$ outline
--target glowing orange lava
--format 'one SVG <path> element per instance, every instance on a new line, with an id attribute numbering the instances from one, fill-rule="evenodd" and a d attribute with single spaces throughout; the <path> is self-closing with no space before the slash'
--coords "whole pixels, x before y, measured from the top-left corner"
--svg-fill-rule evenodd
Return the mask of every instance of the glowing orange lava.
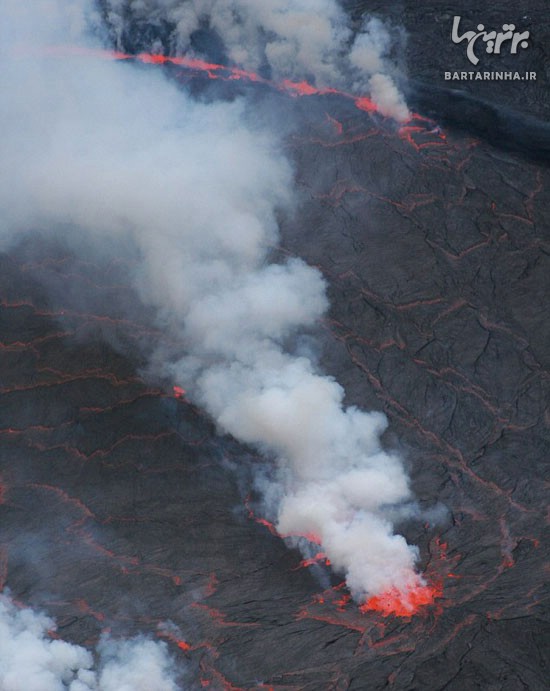
<path id="1" fill-rule="evenodd" d="M 442 595 L 442 587 L 438 585 L 418 583 L 411 587 L 403 590 L 393 587 L 382 594 L 370 597 L 364 604 L 359 607 L 360 611 L 364 613 L 371 611 L 379 612 L 385 616 L 393 615 L 400 617 L 409 617 L 418 613 L 421 608 L 431 604 Z"/>
<path id="2" fill-rule="evenodd" d="M 355 104 L 358 109 L 368 112 L 374 112 L 378 110 L 374 102 L 367 97 L 360 97 L 355 99 Z"/>
<path id="3" fill-rule="evenodd" d="M 300 568 L 304 568 L 320 563 L 324 562 L 328 567 L 332 564 L 324 552 L 319 552 L 310 558 L 302 560 L 299 565 L 295 567 L 296 569 Z"/>
<path id="4" fill-rule="evenodd" d="M 316 88 L 305 81 L 299 82 L 293 82 L 289 80 L 283 80 L 280 86 L 284 89 L 292 92 L 296 92 L 297 95 L 315 95 L 321 92 Z"/>
<path id="5" fill-rule="evenodd" d="M 169 64 L 203 72 L 211 79 L 241 80 L 264 84 L 293 96 L 318 96 L 331 94 L 352 100 L 358 109 L 370 113 L 379 112 L 377 105 L 368 97 L 355 95 L 333 88 L 319 88 L 305 81 L 296 82 L 286 79 L 278 83 L 264 78 L 256 73 L 242 68 L 212 63 L 200 59 L 183 56 L 168 56 L 146 53 L 141 53 L 133 55 L 122 52 L 73 46 L 52 46 L 40 51 L 40 53 L 58 57 L 71 56 L 78 56 L 117 60 L 137 60 L 146 64 L 160 65 Z M 36 49 L 23 50 L 19 49 L 19 53 L 28 56 Z M 428 120 L 412 112 L 409 122 L 414 119 Z"/>
<path id="6" fill-rule="evenodd" d="M 173 394 L 176 399 L 182 399 L 185 395 L 186 392 L 182 387 L 175 385 L 173 387 Z"/>

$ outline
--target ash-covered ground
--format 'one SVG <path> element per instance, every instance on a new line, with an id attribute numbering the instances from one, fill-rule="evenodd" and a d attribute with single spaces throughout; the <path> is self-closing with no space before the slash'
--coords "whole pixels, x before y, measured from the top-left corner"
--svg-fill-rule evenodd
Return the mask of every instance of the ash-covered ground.
<path id="1" fill-rule="evenodd" d="M 405 522 L 397 528 L 420 548 L 422 571 L 443 590 L 434 603 L 409 619 L 359 611 L 340 579 L 320 559 L 309 565 L 262 521 L 249 478 L 255 465 L 271 462 L 216 430 L 210 419 L 171 385 L 185 382 L 153 381 L 144 374 L 149 349 L 164 337 L 129 285 L 132 266 L 126 258 L 102 264 L 76 257 L 62 244 L 33 231 L 1 259 L 0 282 L 0 518 L 0 579 L 18 601 L 47 611 L 57 621 L 60 638 L 91 647 L 105 629 L 125 637 L 142 632 L 166 641 L 188 689 L 505 689 L 545 689 L 548 675 L 547 542 L 547 462 L 549 447 L 549 271 L 550 173 L 545 164 L 493 147 L 481 139 L 418 119 L 399 130 L 393 123 L 359 111 L 337 95 L 292 101 L 280 94 L 273 108 L 290 110 L 299 124 L 287 138 L 287 154 L 295 162 L 299 201 L 297 211 L 281 220 L 281 241 L 273 256 L 297 256 L 320 269 L 329 284 L 330 312 L 316 330 L 323 367 L 346 387 L 347 403 L 385 412 L 391 422 L 384 443 L 404 455 L 417 499 L 431 520 Z"/>

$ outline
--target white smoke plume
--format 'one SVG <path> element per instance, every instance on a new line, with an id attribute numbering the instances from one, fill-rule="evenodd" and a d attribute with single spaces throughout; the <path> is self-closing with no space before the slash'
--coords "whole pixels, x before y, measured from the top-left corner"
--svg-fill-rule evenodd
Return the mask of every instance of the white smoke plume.
<path id="1" fill-rule="evenodd" d="M 141 638 L 119 641 L 103 636 L 95 653 L 98 660 L 96 665 L 92 652 L 80 646 L 52 637 L 49 632 L 55 632 L 55 622 L 44 614 L 28 608 L 18 608 L 7 594 L 0 594 L 0 690 L 5 691 L 177 691 L 174 667 L 164 643 Z"/>
<path id="2" fill-rule="evenodd" d="M 397 87 L 391 75 L 391 65 L 385 57 L 391 49 L 392 38 L 388 30 L 381 21 L 375 18 L 370 18 L 364 23 L 362 32 L 358 33 L 354 41 L 349 54 L 349 60 L 359 76 L 355 86 L 356 91 L 361 91 L 364 87 L 364 79 L 366 74 L 371 97 L 383 114 L 392 116 L 399 121 L 405 121 L 410 115 L 402 94 Z"/>
<path id="3" fill-rule="evenodd" d="M 256 71 L 268 65 L 275 79 L 313 79 L 318 87 L 338 87 L 350 84 L 358 94 L 371 96 L 382 114 L 404 121 L 410 116 L 405 101 L 395 82 L 397 70 L 388 57 L 392 47 L 390 32 L 379 19 L 368 17 L 357 34 L 350 29 L 348 16 L 336 0 L 104 0 L 108 18 L 120 46 L 128 18 L 161 26 L 163 21 L 175 27 L 168 46 L 164 46 L 157 40 L 150 48 L 155 51 L 172 50 L 186 55 L 192 52 L 192 35 L 206 24 L 221 39 L 229 60 L 238 66 Z"/>
<path id="4" fill-rule="evenodd" d="M 387 507 L 411 500 L 408 480 L 399 458 L 381 449 L 380 436 L 387 424 L 383 415 L 343 407 L 344 390 L 333 378 L 321 375 L 310 358 L 286 351 L 287 336 L 315 324 L 328 306 L 321 274 L 298 259 L 269 265 L 268 250 L 278 242 L 277 208 L 292 206 L 292 172 L 277 137 L 252 125 L 244 103 L 196 103 L 154 70 L 83 56 L 70 59 L 26 55 L 21 46 L 44 47 L 62 39 L 91 45 L 82 28 L 91 9 L 85 0 L 37 0 L 31 4 L 1 0 L 4 19 L 0 44 L 4 68 L 0 74 L 0 217 L 6 241 L 29 229 L 54 229 L 78 247 L 80 237 L 92 238 L 100 250 L 114 241 L 134 244 L 142 259 L 135 281 L 144 301 L 157 307 L 160 322 L 181 340 L 183 356 L 169 367 L 174 377 L 215 419 L 222 430 L 278 458 L 278 529 L 285 534 L 315 536 L 358 599 L 393 587 L 405 591 L 423 582 L 414 569 L 418 550 L 394 533 Z"/>

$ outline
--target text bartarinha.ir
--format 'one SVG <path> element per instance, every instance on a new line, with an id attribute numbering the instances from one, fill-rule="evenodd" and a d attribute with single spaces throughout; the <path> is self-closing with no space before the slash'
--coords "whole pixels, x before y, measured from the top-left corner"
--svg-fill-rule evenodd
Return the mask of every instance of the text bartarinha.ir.
<path id="1" fill-rule="evenodd" d="M 489 81 L 536 81 L 537 77 L 537 73 L 532 71 L 525 72 L 501 71 L 444 71 L 444 77 L 446 81 L 472 81 L 476 80 Z"/>

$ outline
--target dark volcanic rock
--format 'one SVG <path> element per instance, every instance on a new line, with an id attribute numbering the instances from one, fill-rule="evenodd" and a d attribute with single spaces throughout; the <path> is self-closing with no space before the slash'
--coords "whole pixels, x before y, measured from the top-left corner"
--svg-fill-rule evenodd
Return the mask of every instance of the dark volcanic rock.
<path id="1" fill-rule="evenodd" d="M 470 134 L 452 134 L 433 123 L 416 122 L 398 131 L 388 123 L 365 115 L 340 98 L 300 100 L 293 106 L 301 125 L 288 142 L 302 201 L 295 217 L 283 219 L 280 256 L 296 255 L 319 267 L 328 281 L 332 309 L 319 328 L 324 368 L 346 387 L 348 403 L 384 411 L 391 421 L 386 443 L 404 453 L 420 505 L 427 511 L 426 523 L 404 522 L 399 528 L 420 547 L 422 566 L 431 581 L 443 584 L 442 597 L 410 620 L 359 612 L 338 577 L 319 565 L 304 567 L 302 557 L 255 519 L 250 477 L 254 465 L 267 462 L 231 439 L 218 437 L 211 422 L 184 398 L 173 397 L 169 383 L 145 381 L 142 371 L 149 343 L 162 338 L 128 286 L 129 269 L 121 261 L 97 267 L 40 238 L 29 238 L 0 260 L 0 579 L 21 601 L 41 607 L 57 618 L 63 639 L 91 645 L 105 627 L 122 636 L 142 631 L 166 639 L 194 689 L 448 689 L 546 689 L 548 676 L 547 543 L 547 461 L 549 453 L 549 282 L 550 170 L 535 161 L 496 149 Z M 527 96 L 528 110 L 540 117 L 546 106 Z M 419 52 L 417 77 L 430 75 Z M 520 99 L 503 94 L 501 103 L 517 107 Z M 413 16 L 412 4 L 403 4 L 405 23 Z M 497 16 L 510 20 L 505 2 Z"/>
<path id="2" fill-rule="evenodd" d="M 437 89 L 452 86 L 459 88 L 472 97 L 548 121 L 550 117 L 550 103 L 547 96 L 550 77 L 550 58 L 549 54 L 550 22 L 547 4 L 538 0 L 524 0 L 517 2 L 506 0 L 496 3 L 481 3 L 477 0 L 463 0 L 451 3 L 443 3 L 432 0 L 400 0 L 389 3 L 382 0 L 344 0 L 343 4 L 359 24 L 365 13 L 378 16 L 405 30 L 406 75 L 413 80 L 432 85 Z M 514 24 L 519 31 L 530 31 L 530 46 L 514 55 L 503 47 L 500 55 L 488 54 L 479 49 L 480 64 L 474 66 L 467 60 L 465 43 L 455 44 L 450 40 L 454 15 L 462 18 L 461 30 L 472 30 L 481 22 L 488 30 L 500 31 L 503 24 Z M 479 80 L 454 82 L 445 81 L 445 71 L 488 71 L 537 72 L 536 81 L 483 81 Z"/>
<path id="3" fill-rule="evenodd" d="M 106 625 L 117 633 L 156 632 L 159 622 L 173 622 L 179 633 L 160 632 L 171 641 L 186 640 L 192 649 L 172 648 L 189 672 L 191 689 L 208 680 L 212 688 L 256 688 L 261 681 L 276 688 L 504 688 L 545 689 L 545 579 L 545 483 L 548 451 L 548 258 L 549 174 L 547 170 L 495 151 L 475 140 L 412 130 L 396 134 L 329 99 L 316 105 L 342 120 L 342 134 L 330 132 L 323 115 L 311 118 L 290 143 L 304 197 L 298 215 L 284 223 L 281 249 L 319 266 L 329 282 L 332 308 L 324 324 L 324 366 L 346 386 L 349 403 L 386 411 L 391 421 L 389 444 L 398 444 L 406 456 L 420 503 L 440 515 L 432 526 L 402 525 L 408 537 L 419 545 L 428 577 L 443 580 L 443 597 L 423 615 L 407 620 L 360 614 L 340 584 L 320 566 L 299 569 L 301 557 L 249 516 L 245 503 L 250 467 L 259 460 L 229 439 L 217 437 L 211 423 L 193 406 L 143 382 L 138 375 L 143 342 L 158 338 L 143 310 L 141 319 L 124 318 L 132 297 L 120 294 L 124 266 L 98 267 L 70 259 L 48 244 L 34 244 L 31 259 L 25 244 L 2 260 L 2 365 L 0 375 L 3 581 L 25 602 L 43 606 L 62 623 L 63 638 L 90 643 Z M 93 311 L 81 311 L 72 298 L 84 286 Z M 43 284 L 58 285 L 56 304 L 45 301 Z"/>

